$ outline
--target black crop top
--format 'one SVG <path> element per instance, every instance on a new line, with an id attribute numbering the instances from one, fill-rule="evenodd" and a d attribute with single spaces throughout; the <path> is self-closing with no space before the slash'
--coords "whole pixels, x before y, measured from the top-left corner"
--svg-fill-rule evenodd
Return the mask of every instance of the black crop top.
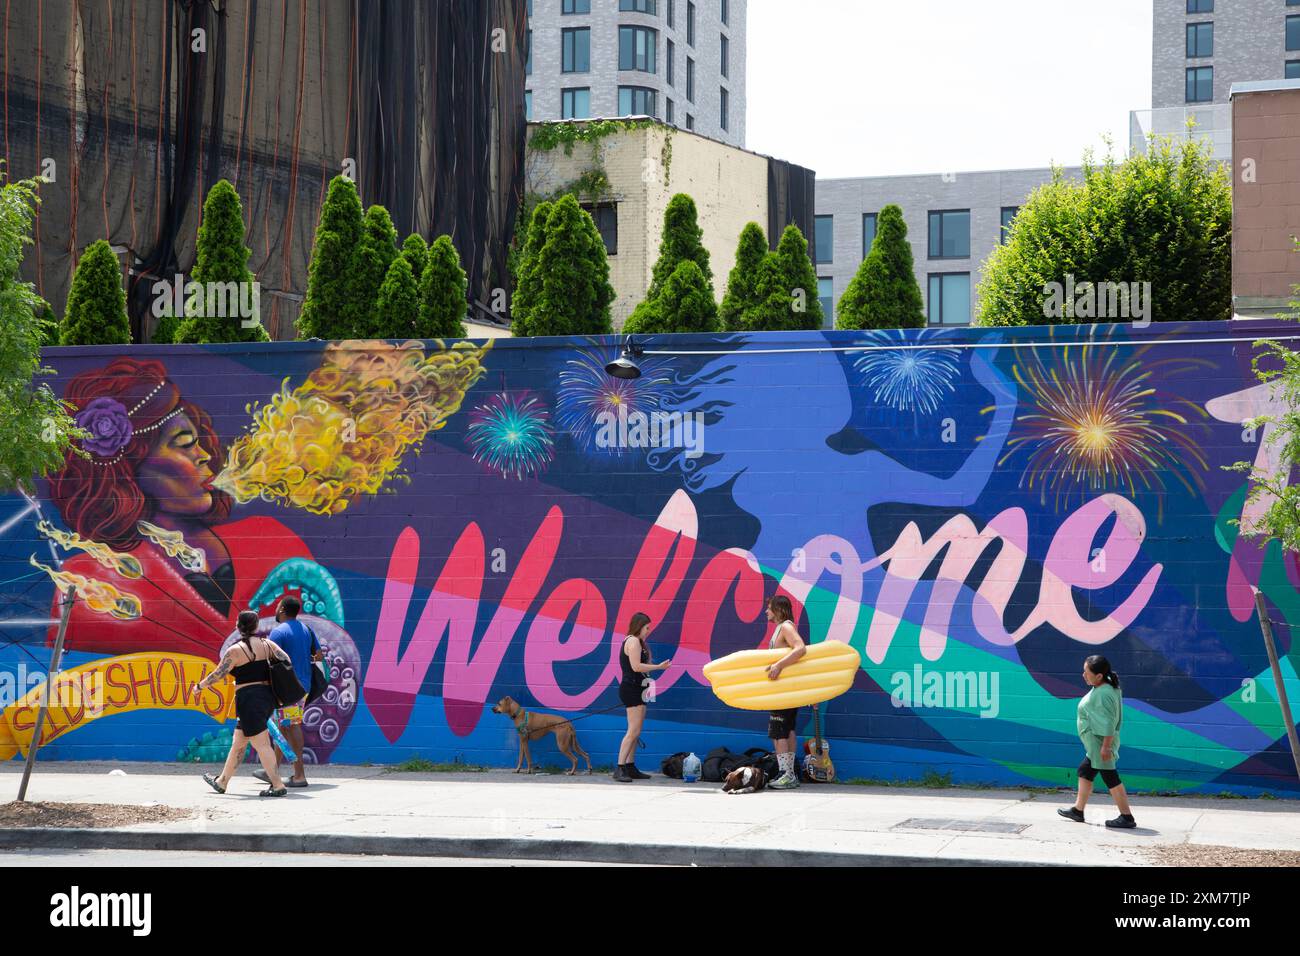
<path id="1" fill-rule="evenodd" d="M 269 660 L 251 660 L 244 664 L 233 667 L 231 672 L 237 684 L 264 682 L 270 682 Z M 250 642 L 244 641 L 244 648 L 249 654 L 253 653 Z"/>

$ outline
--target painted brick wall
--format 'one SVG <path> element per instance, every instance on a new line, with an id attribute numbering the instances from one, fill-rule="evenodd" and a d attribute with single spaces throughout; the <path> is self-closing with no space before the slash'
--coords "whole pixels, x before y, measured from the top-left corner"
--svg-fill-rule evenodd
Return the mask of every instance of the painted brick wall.
<path id="1" fill-rule="evenodd" d="M 674 751 L 763 746 L 767 715 L 723 706 L 701 676 L 704 662 L 765 641 L 764 597 L 788 594 L 805 638 L 848 642 L 861 656 L 852 690 L 824 705 L 823 722 L 841 776 L 895 779 L 947 773 L 956 781 L 1070 785 L 1083 752 L 1074 727 L 1084 657 L 1102 652 L 1121 676 L 1125 702 L 1120 767 L 1130 788 L 1296 793 L 1296 781 L 1253 608 L 1252 585 L 1261 585 L 1275 619 L 1298 623 L 1300 578 L 1294 561 L 1236 536 L 1247 486 L 1222 465 L 1261 456 L 1261 438 L 1241 421 L 1276 409 L 1249 369 L 1256 338 L 1295 333 L 1285 322 L 1123 326 L 654 338 L 636 382 L 619 384 L 603 376 L 616 339 L 54 349 L 54 387 L 96 437 L 32 500 L 0 498 L 0 596 L 7 644 L 0 648 L 0 756 L 17 758 L 30 739 L 32 708 L 13 698 L 39 686 L 56 580 L 83 588 L 68 627 L 68 672 L 89 689 L 103 681 L 102 714 L 59 708 L 42 759 L 219 759 L 226 745 L 221 692 L 187 709 L 178 690 L 212 664 L 244 606 L 268 615 L 281 594 L 298 593 L 332 663 L 332 693 L 307 716 L 310 759 L 346 763 L 423 757 L 513 767 L 516 733 L 490 706 L 507 694 L 529 709 L 569 714 L 597 765 L 611 765 L 625 726 L 616 691 L 619 647 L 633 611 L 650 614 L 652 657 L 673 662 L 659 677 L 644 733 L 646 765 Z M 1279 627 L 1292 700 L 1298 699 L 1294 646 Z M 564 763 L 549 740 L 533 748 L 542 763 Z"/>

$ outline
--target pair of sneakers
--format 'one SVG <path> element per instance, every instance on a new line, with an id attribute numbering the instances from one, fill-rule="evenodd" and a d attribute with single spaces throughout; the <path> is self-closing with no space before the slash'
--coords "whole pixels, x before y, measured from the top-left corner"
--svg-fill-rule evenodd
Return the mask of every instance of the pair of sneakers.
<path id="1" fill-rule="evenodd" d="M 780 790 L 793 789 L 798 788 L 800 785 L 798 778 L 794 773 L 787 771 L 767 784 L 767 788 Z"/>
<path id="2" fill-rule="evenodd" d="M 1114 829 L 1131 829 L 1136 828 L 1136 822 L 1134 816 L 1127 814 L 1121 814 L 1115 818 L 1106 821 L 1104 826 Z M 1073 805 L 1067 809 L 1063 808 L 1057 811 L 1059 815 L 1074 822 L 1085 823 L 1084 813 Z"/>

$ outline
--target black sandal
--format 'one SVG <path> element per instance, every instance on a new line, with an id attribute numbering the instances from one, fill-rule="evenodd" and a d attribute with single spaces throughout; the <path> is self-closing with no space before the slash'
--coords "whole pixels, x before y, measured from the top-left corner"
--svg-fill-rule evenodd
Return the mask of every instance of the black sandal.
<path id="1" fill-rule="evenodd" d="M 269 788 L 260 792 L 258 796 L 265 797 L 282 797 L 287 795 L 287 787 L 282 787 L 278 790 L 276 790 Z"/>
<path id="2" fill-rule="evenodd" d="M 218 778 L 210 774 L 203 774 L 202 779 L 218 793 L 223 794 L 227 793 L 225 787 L 220 786 L 218 782 Z"/>

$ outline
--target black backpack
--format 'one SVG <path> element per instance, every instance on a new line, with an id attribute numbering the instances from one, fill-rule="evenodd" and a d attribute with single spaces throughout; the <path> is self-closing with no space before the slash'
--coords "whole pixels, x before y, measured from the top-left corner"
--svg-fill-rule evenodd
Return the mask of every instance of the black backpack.
<path id="1" fill-rule="evenodd" d="M 733 753 L 726 747 L 719 747 L 709 752 L 702 764 L 701 779 L 707 782 L 723 782 L 728 774 L 737 769 L 748 766 L 760 767 L 767 776 L 774 778 L 777 765 L 776 757 L 762 748 L 751 748 L 742 754 Z"/>
<path id="2" fill-rule="evenodd" d="M 725 747 L 719 747 L 709 752 L 702 762 L 701 779 L 707 782 L 721 782 L 725 777 L 725 773 L 722 768 L 725 758 L 735 756 Z"/>
<path id="3" fill-rule="evenodd" d="M 683 769 L 684 759 L 688 754 L 688 752 L 678 752 L 664 758 L 661 764 L 661 771 L 664 776 L 677 779 L 683 779 Z"/>
<path id="4" fill-rule="evenodd" d="M 769 780 L 776 779 L 779 775 L 779 765 L 776 755 L 762 748 L 750 748 L 745 753 L 748 764 L 761 769 Z"/>

